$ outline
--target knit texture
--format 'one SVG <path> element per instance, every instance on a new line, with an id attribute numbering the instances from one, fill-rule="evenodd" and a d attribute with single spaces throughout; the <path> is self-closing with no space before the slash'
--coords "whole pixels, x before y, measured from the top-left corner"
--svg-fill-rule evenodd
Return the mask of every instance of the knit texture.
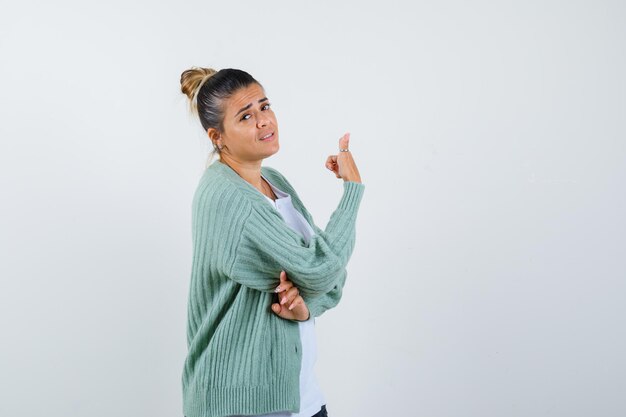
<path id="1" fill-rule="evenodd" d="M 278 285 L 280 271 L 285 270 L 288 278 L 298 289 L 309 309 L 311 317 L 318 317 L 339 302 L 347 275 L 346 266 L 353 251 L 356 237 L 355 224 L 365 185 L 344 180 L 342 196 L 325 229 L 318 228 L 290 183 L 273 167 L 261 167 L 262 174 L 280 189 L 291 195 L 293 205 L 307 220 L 315 232 L 307 245 L 302 236 L 289 227 L 275 207 L 268 203 L 262 194 L 227 165 L 218 160 L 207 167 L 193 196 L 192 213 L 193 258 L 188 303 L 187 340 L 188 352 L 182 372 L 183 412 L 186 417 L 218 417 L 236 414 L 263 414 L 281 411 L 298 412 L 300 407 L 299 378 L 302 353 L 298 322 L 282 319 L 271 310 L 271 304 L 277 300 L 274 290 Z"/>

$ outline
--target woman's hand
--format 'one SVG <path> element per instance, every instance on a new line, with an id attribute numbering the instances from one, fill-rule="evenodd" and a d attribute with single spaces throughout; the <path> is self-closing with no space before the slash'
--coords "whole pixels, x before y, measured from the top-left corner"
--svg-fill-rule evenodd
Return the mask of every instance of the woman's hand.
<path id="1" fill-rule="evenodd" d="M 337 178 L 342 178 L 346 181 L 351 181 L 361 183 L 361 178 L 358 169 L 350 151 L 344 152 L 340 151 L 338 155 L 330 155 L 327 159 L 325 166 L 335 174 Z M 339 149 L 349 149 L 349 141 L 350 133 L 347 133 L 339 139 Z"/>
<path id="2" fill-rule="evenodd" d="M 280 277 L 280 283 L 277 289 L 279 303 L 273 303 L 271 307 L 274 312 L 275 313 L 282 318 L 290 320 L 305 321 L 309 319 L 309 311 L 303 299 L 299 294 L 298 290 L 291 281 L 287 280 L 286 272 L 281 270 Z"/>

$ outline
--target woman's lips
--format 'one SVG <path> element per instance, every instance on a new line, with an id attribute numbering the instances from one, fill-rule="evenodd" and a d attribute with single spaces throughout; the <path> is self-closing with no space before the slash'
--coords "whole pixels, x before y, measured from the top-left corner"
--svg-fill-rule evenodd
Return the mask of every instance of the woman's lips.
<path id="1" fill-rule="evenodd" d="M 272 133 L 268 138 L 264 139 L 259 139 L 262 141 L 270 141 L 274 139 L 274 132 L 272 132 Z"/>

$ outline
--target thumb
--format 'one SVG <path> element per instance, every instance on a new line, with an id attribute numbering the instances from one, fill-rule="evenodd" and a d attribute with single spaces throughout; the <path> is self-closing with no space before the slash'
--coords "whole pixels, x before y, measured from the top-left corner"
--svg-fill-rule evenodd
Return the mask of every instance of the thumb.
<path id="1" fill-rule="evenodd" d="M 349 142 L 350 134 L 351 133 L 347 132 L 339 139 L 339 148 L 342 149 L 348 149 L 349 147 Z"/>
<path id="2" fill-rule="evenodd" d="M 272 306 L 271 305 L 273 311 L 278 314 L 281 310 L 281 308 L 280 304 L 276 303 L 273 303 Z"/>

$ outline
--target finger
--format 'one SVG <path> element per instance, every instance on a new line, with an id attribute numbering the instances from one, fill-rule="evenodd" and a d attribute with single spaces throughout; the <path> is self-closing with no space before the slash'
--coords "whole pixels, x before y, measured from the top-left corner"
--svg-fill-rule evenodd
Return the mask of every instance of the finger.
<path id="1" fill-rule="evenodd" d="M 350 134 L 351 133 L 347 132 L 339 139 L 339 149 L 349 149 L 349 142 Z"/>
<path id="2" fill-rule="evenodd" d="M 291 303 L 299 296 L 299 292 L 298 288 L 294 286 L 287 292 L 286 296 L 287 300 L 285 305 L 287 305 Z"/>
<path id="3" fill-rule="evenodd" d="M 277 287 L 274 291 L 277 293 L 279 293 L 284 290 L 290 288 L 293 284 L 288 280 L 287 279 L 286 271 L 282 270 L 279 276 L 279 280 L 280 280 L 279 284 Z"/>
<path id="4" fill-rule="evenodd" d="M 303 299 L 299 294 L 292 302 L 287 309 L 292 310 L 303 303 L 304 301 Z"/>
<path id="5" fill-rule="evenodd" d="M 327 164 L 327 168 L 336 175 L 337 175 L 339 170 L 339 166 L 336 159 L 338 157 L 334 156 L 333 157 L 331 160 L 329 157 L 330 162 Z"/>
<path id="6" fill-rule="evenodd" d="M 327 159 L 325 165 L 327 169 L 332 170 L 336 165 L 337 155 L 330 155 Z"/>
<path id="7" fill-rule="evenodd" d="M 283 307 L 276 303 L 275 303 L 273 304 L 272 305 L 272 311 L 280 317 L 284 319 L 293 320 L 295 317 L 295 312 L 293 312 Z"/>
<path id="8" fill-rule="evenodd" d="M 283 305 L 289 305 L 299 294 L 297 287 L 292 287 L 281 296 L 280 304 Z"/>
<path id="9" fill-rule="evenodd" d="M 282 281 L 284 282 L 280 285 L 281 287 L 281 292 L 287 291 L 288 290 L 294 286 L 293 282 L 286 280 L 287 281 Z"/>

